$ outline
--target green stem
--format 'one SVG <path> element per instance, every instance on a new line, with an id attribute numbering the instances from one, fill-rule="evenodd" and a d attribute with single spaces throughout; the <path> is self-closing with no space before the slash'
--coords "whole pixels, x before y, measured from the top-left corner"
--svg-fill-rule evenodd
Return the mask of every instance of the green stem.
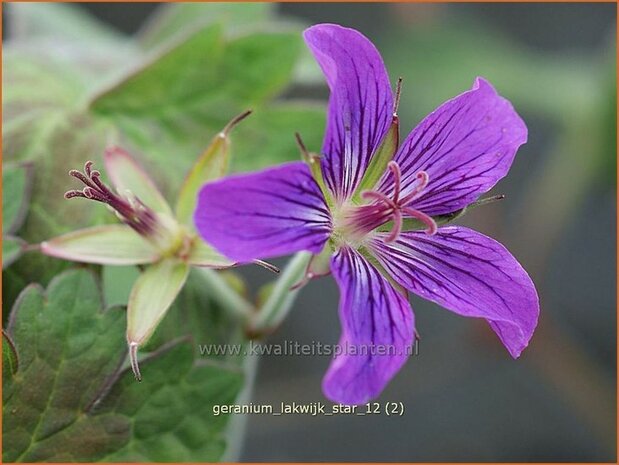
<path id="1" fill-rule="evenodd" d="M 255 307 L 231 288 L 227 282 L 223 279 L 219 273 L 211 269 L 206 268 L 196 267 L 195 269 L 199 272 L 203 279 L 209 293 L 221 306 L 233 316 L 239 320 L 247 322 L 251 320 L 255 315 L 256 311 Z"/>
<path id="2" fill-rule="evenodd" d="M 302 252 L 295 255 L 286 266 L 268 298 L 259 311 L 254 322 L 252 329 L 259 333 L 264 330 L 276 327 L 282 322 L 290 310 L 298 294 L 298 290 L 291 290 L 292 286 L 300 281 L 304 276 L 312 254 L 306 252 Z"/>

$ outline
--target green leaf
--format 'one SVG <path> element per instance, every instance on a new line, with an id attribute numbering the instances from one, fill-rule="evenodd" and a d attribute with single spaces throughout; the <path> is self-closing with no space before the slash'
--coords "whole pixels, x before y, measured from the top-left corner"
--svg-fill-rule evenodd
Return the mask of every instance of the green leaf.
<path id="1" fill-rule="evenodd" d="M 9 266 L 19 258 L 23 252 L 25 244 L 25 242 L 17 237 L 9 236 L 3 236 L 2 241 L 2 267 L 3 269 Z"/>
<path id="2" fill-rule="evenodd" d="M 153 245 L 128 226 L 118 224 L 112 225 L 97 226 L 78 230 L 50 239 L 41 243 L 41 252 L 47 255 L 67 260 L 87 263 L 113 265 L 132 265 L 154 263 L 159 257 L 159 253 Z"/>
<path id="3" fill-rule="evenodd" d="M 3 234 L 10 234 L 16 232 L 23 222 L 26 214 L 29 200 L 32 173 L 30 165 L 25 165 L 5 164 L 2 168 L 2 187 L 3 191 L 2 208 L 2 214 Z"/>
<path id="4" fill-rule="evenodd" d="M 231 168 L 233 172 L 251 171 L 264 168 L 267 166 L 293 160 L 299 160 L 301 156 L 294 136 L 295 132 L 299 132 L 305 144 L 309 150 L 319 152 L 321 147 L 325 122 L 325 107 L 310 102 L 296 101 L 285 101 L 257 109 L 252 116 L 245 121 L 238 127 L 232 146 Z"/>
<path id="5" fill-rule="evenodd" d="M 211 85 L 217 78 L 218 65 L 221 57 L 223 45 L 221 27 L 214 25 L 194 33 L 184 40 L 165 51 L 111 88 L 98 96 L 91 102 L 91 108 L 94 112 L 104 115 L 113 115 L 118 114 L 155 119 L 182 118 L 182 107 L 196 100 L 202 100 L 204 96 L 215 93 L 219 90 Z"/>
<path id="6" fill-rule="evenodd" d="M 8 332 L 14 342 L 19 358 L 19 371 L 7 388 L 3 390 L 4 461 L 40 461 L 71 450 L 71 443 L 58 443 L 58 434 L 75 424 L 99 396 L 125 355 L 123 335 L 123 313 L 115 308 L 103 313 L 99 293 L 93 276 L 87 271 L 72 271 L 57 277 L 50 285 L 47 292 L 35 285 L 28 286 L 22 293 L 11 314 Z M 105 433 L 105 429 L 114 427 L 115 421 L 111 417 L 108 423 L 96 425 L 99 433 L 89 439 L 93 452 L 119 447 L 123 437 Z"/>
<path id="7" fill-rule="evenodd" d="M 226 31 L 235 31 L 246 26 L 252 26 L 267 21 L 274 10 L 273 4 L 265 3 L 232 3 L 220 2 L 218 3 L 184 3 L 162 4 L 140 32 L 138 39 L 142 46 L 148 49 L 178 37 L 182 31 L 200 28 L 215 22 L 226 25 Z"/>
<path id="8" fill-rule="evenodd" d="M 85 160 L 90 159 L 100 163 L 105 148 L 109 140 L 110 128 L 102 123 L 96 123 L 88 117 L 76 115 L 58 122 L 46 138 L 35 161 L 35 182 L 33 186 L 29 213 L 20 235 L 29 242 L 37 242 L 81 227 L 114 221 L 114 217 L 103 205 L 84 199 L 64 199 L 64 193 L 71 188 L 80 187 L 79 183 L 68 175 L 69 170 L 82 167 Z"/>
<path id="9" fill-rule="evenodd" d="M 185 263 L 171 258 L 164 259 L 157 263 L 148 267 L 140 276 L 134 285 L 128 303 L 127 326 L 127 339 L 129 343 L 141 345 L 150 337 L 185 283 L 190 267 Z"/>
<path id="10" fill-rule="evenodd" d="M 100 46 L 105 44 L 118 45 L 123 39 L 121 34 L 115 32 L 85 12 L 83 8 L 68 4 L 42 3 L 15 3 L 7 6 L 8 14 L 9 39 L 14 41 L 31 40 L 35 38 L 58 39 L 70 41 L 89 42 Z"/>
<path id="11" fill-rule="evenodd" d="M 13 342 L 6 332 L 2 329 L 2 365 L 3 387 L 12 379 L 13 375 L 17 372 L 19 364 L 17 353 Z"/>
<path id="12" fill-rule="evenodd" d="M 191 35 L 184 41 L 171 48 L 159 58 L 93 100 L 91 106 L 94 113 L 111 121 L 122 131 L 123 139 L 146 155 L 165 176 L 168 182 L 178 183 L 189 169 L 196 157 L 203 152 L 208 143 L 234 115 L 251 108 L 258 112 L 263 110 L 265 101 L 282 91 L 291 77 L 301 47 L 300 36 L 295 33 L 252 33 L 230 40 L 223 39 L 219 26 L 213 25 Z M 255 156 L 256 146 L 252 146 L 251 159 L 261 159 Z M 260 147 L 265 156 L 272 148 Z M 304 118 L 297 113 L 295 122 L 299 123 Z M 239 132 L 238 140 L 243 138 Z"/>
<path id="13" fill-rule="evenodd" d="M 128 301 L 130 293 L 134 283 L 140 275 L 138 267 L 134 266 L 104 266 L 102 272 L 102 276 L 103 294 L 107 305 L 126 305 Z"/>
<path id="14" fill-rule="evenodd" d="M 226 448 L 225 433 L 230 417 L 213 415 L 213 406 L 233 403 L 241 388 L 243 377 L 239 368 L 220 363 L 197 363 L 192 366 L 193 350 L 189 343 L 183 343 L 158 353 L 156 359 L 146 361 L 143 371 L 144 381 L 137 384 L 130 373 L 126 373 L 113 388 L 97 409 L 98 416 L 105 417 L 121 414 L 133 419 L 130 424 L 131 439 L 123 448 L 100 459 L 107 461 L 140 462 L 165 462 L 178 461 L 208 462 L 220 460 Z"/>
<path id="15" fill-rule="evenodd" d="M 19 359 L 17 374 L 5 382 L 3 390 L 4 461 L 145 461 L 218 461 L 225 450 L 225 435 L 229 420 L 226 416 L 215 417 L 212 412 L 213 405 L 233 403 L 239 393 L 244 378 L 239 367 L 214 360 L 194 363 L 194 350 L 189 342 L 169 344 L 146 358 L 143 365 L 144 381 L 137 384 L 130 372 L 119 365 L 125 357 L 124 312 L 114 308 L 104 311 L 98 287 L 91 273 L 82 270 L 67 272 L 56 278 L 45 292 L 37 286 L 29 286 L 22 294 L 11 315 L 9 328 Z"/>
<path id="16" fill-rule="evenodd" d="M 64 110 L 76 103 L 87 87 L 73 66 L 42 54 L 28 53 L 18 49 L 8 47 L 3 56 L 3 122 L 3 133 L 6 137 L 26 122 L 34 123 L 34 118 L 52 120 L 58 110 Z"/>
<path id="17" fill-rule="evenodd" d="M 302 44 L 300 34 L 293 32 L 288 33 L 282 32 L 259 32 L 245 35 L 229 42 L 226 48 L 220 71 L 220 80 L 217 86 L 220 92 L 225 92 L 232 97 L 242 102 L 257 103 L 273 97 L 283 90 L 291 77 L 296 63 L 301 51 Z"/>

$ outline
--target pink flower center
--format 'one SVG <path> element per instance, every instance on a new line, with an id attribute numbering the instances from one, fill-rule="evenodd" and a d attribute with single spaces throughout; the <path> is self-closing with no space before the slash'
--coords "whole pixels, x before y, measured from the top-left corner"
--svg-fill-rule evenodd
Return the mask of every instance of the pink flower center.
<path id="1" fill-rule="evenodd" d="M 437 225 L 433 218 L 426 214 L 409 206 L 427 186 L 429 179 L 427 172 L 419 171 L 416 175 L 416 184 L 412 191 L 405 196 L 401 196 L 401 171 L 399 165 L 394 161 L 390 161 L 388 165 L 394 180 L 393 193 L 391 197 L 377 191 L 363 191 L 360 197 L 371 202 L 367 204 L 355 207 L 348 212 L 345 217 L 345 229 L 354 236 L 362 237 L 389 221 L 393 221 L 393 226 L 385 241 L 390 242 L 395 241 L 402 231 L 403 220 L 405 216 L 415 218 L 427 226 L 425 232 L 430 235 L 436 234 Z"/>

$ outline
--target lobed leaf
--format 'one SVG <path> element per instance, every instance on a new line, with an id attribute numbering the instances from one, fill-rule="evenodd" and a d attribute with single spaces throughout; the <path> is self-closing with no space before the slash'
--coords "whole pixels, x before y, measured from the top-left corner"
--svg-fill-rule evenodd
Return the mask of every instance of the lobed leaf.
<path id="1" fill-rule="evenodd" d="M 72 271 L 55 278 L 46 292 L 36 285 L 29 286 L 22 293 L 11 313 L 8 332 L 14 343 L 19 359 L 19 368 L 17 374 L 3 391 L 4 461 L 38 461 L 52 457 L 60 451 L 56 435 L 77 422 L 99 396 L 125 355 L 125 345 L 123 339 L 123 312 L 113 308 L 103 313 L 101 299 L 93 276 L 87 271 Z M 119 446 L 117 436 L 105 434 L 105 429 L 100 429 L 90 452 Z M 67 443 L 66 451 L 72 447 Z"/>
<path id="2" fill-rule="evenodd" d="M 218 461 L 225 450 L 225 434 L 229 419 L 225 416 L 214 417 L 212 410 L 214 405 L 234 402 L 242 384 L 243 377 L 239 368 L 219 362 L 194 363 L 194 349 L 189 342 L 174 342 L 149 355 L 143 363 L 144 382 L 136 383 L 130 371 L 120 367 L 127 353 L 123 329 L 124 312 L 115 307 L 104 311 L 99 289 L 92 274 L 84 270 L 73 270 L 58 276 L 45 291 L 37 286 L 29 286 L 22 294 L 11 314 L 8 332 L 14 343 L 19 362 L 15 376 L 3 378 L 3 460 L 7 462 L 70 461 Z"/>

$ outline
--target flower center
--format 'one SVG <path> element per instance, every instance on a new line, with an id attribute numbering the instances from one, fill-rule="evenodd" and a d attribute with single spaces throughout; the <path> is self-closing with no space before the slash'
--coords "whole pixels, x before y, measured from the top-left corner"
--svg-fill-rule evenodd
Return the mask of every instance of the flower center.
<path id="1" fill-rule="evenodd" d="M 357 242 L 365 237 L 369 233 L 388 222 L 392 220 L 393 226 L 385 241 L 392 242 L 401 234 L 404 216 L 415 218 L 427 226 L 425 232 L 430 235 L 436 234 L 437 225 L 433 218 L 426 214 L 409 206 L 427 186 L 429 179 L 427 172 L 419 171 L 416 175 L 416 184 L 413 190 L 405 196 L 401 196 L 401 170 L 396 161 L 390 161 L 388 165 L 394 180 L 393 193 L 390 197 L 381 192 L 370 190 L 361 193 L 361 198 L 368 201 L 368 204 L 350 207 L 342 212 L 341 231 L 345 238 L 353 242 Z"/>
<path id="2" fill-rule="evenodd" d="M 71 170 L 69 174 L 82 182 L 85 187 L 81 190 L 76 189 L 67 191 L 64 195 L 66 199 L 81 197 L 108 205 L 113 211 L 121 222 L 130 227 L 165 253 L 174 253 L 179 249 L 183 249 L 183 234 L 174 219 L 157 213 L 147 206 L 138 198 L 130 193 L 126 196 L 122 196 L 112 191 L 101 179 L 101 172 L 92 169 L 93 161 L 85 162 L 83 173 L 77 170 Z"/>

